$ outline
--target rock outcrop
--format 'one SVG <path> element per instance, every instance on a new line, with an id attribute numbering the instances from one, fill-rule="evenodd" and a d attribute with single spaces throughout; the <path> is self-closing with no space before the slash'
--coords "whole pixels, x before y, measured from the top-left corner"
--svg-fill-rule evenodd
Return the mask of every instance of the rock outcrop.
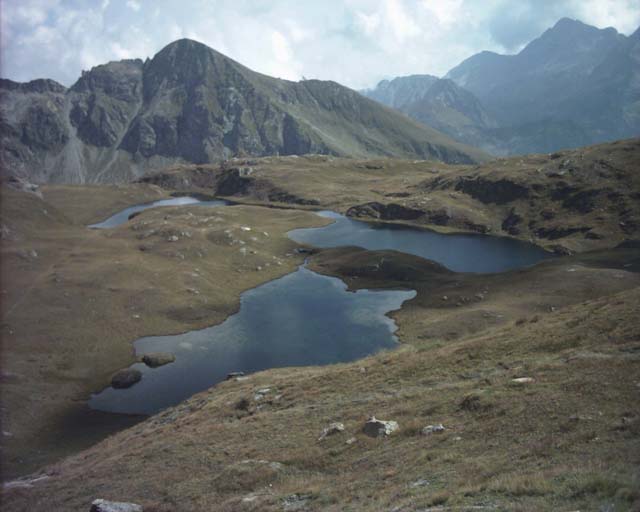
<path id="1" fill-rule="evenodd" d="M 103 499 L 97 499 L 92 502 L 90 512 L 143 512 L 143 507 L 139 505 L 133 503 L 108 501 Z"/>
<path id="2" fill-rule="evenodd" d="M 141 359 L 143 363 L 152 368 L 159 367 L 171 363 L 175 361 L 175 357 L 172 353 L 158 352 L 144 354 Z"/>
<path id="3" fill-rule="evenodd" d="M 119 371 L 112 376 L 111 383 L 112 387 L 116 389 L 123 389 L 131 387 L 142 379 L 142 374 L 139 370 L 135 369 L 124 369 Z"/>
<path id="4" fill-rule="evenodd" d="M 384 437 L 389 435 L 398 429 L 400 427 L 396 421 L 389 421 L 379 420 L 372 416 L 365 424 L 363 428 L 363 433 L 370 437 Z"/>

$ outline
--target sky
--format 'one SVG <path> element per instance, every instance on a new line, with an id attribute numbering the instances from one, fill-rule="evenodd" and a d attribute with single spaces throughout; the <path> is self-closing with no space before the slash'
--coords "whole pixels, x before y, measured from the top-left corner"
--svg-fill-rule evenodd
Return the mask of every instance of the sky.
<path id="1" fill-rule="evenodd" d="M 640 26 L 640 0 L 207 0 L 0 0 L 0 76 L 18 81 L 26 81 L 36 78 L 51 78 L 67 86 L 72 85 L 84 70 L 112 60 L 151 57 L 171 41 L 186 37 L 200 41 L 256 71 L 291 80 L 316 78 L 336 81 L 356 89 L 372 87 L 382 78 L 425 73 L 441 76 L 464 59 L 482 50 L 513 54 L 565 16 L 602 28 L 612 26 L 627 36 Z"/>

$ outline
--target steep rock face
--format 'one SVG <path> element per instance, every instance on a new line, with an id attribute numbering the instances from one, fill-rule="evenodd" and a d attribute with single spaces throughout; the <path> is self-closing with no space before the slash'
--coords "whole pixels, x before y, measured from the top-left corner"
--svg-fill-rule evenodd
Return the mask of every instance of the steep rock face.
<path id="1" fill-rule="evenodd" d="M 640 99 L 640 41 L 637 32 L 628 38 L 611 28 L 599 29 L 565 17 L 516 55 L 499 55 L 487 51 L 474 55 L 448 72 L 447 77 L 476 95 L 500 125 L 500 129 L 492 133 L 501 152 L 517 153 L 534 152 L 550 152 L 563 148 L 635 136 L 640 133 L 640 115 L 637 110 Z"/>
<path id="2" fill-rule="evenodd" d="M 71 100 L 70 121 L 77 131 L 78 137 L 84 143 L 100 147 L 111 147 L 119 141 L 126 131 L 129 124 L 139 108 L 141 103 L 142 76 L 143 64 L 141 60 L 114 62 L 94 68 L 91 72 L 85 73 L 71 89 Z"/>
<path id="3" fill-rule="evenodd" d="M 468 163 L 487 159 L 482 152 L 455 142 L 439 132 L 420 125 L 336 83 L 312 80 L 295 83 L 258 74 L 206 46 L 191 40 L 183 39 L 170 44 L 150 60 L 126 60 L 98 66 L 87 72 L 69 89 L 46 79 L 23 84 L 4 80 L 0 82 L 3 172 L 22 176 L 38 182 L 116 182 L 130 180 L 150 170 L 181 163 L 203 164 L 225 160 L 233 156 L 318 153 L 351 156 L 392 156 L 427 159 L 440 159 L 454 163 Z"/>
<path id="4" fill-rule="evenodd" d="M 3 170 L 11 169 L 13 174 L 24 177 L 31 177 L 36 181 L 40 181 L 43 175 L 39 170 L 44 164 L 43 154 L 58 156 L 70 139 L 69 127 L 66 121 L 66 88 L 51 80 L 35 80 L 24 85 L 8 80 L 0 80 L 0 103 L 2 107 L 2 114 L 0 118 L 0 130 Z"/>

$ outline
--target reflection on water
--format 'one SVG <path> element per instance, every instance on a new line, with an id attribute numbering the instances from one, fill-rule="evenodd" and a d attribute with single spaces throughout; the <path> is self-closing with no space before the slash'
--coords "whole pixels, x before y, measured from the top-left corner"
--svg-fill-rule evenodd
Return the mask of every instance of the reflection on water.
<path id="1" fill-rule="evenodd" d="M 512 269 L 525 267 L 554 256 L 535 245 L 507 238 L 470 234 L 443 234 L 427 230 L 392 224 L 375 224 L 354 220 L 334 212 L 327 211 L 318 213 L 322 216 L 335 219 L 335 223 L 319 228 L 297 229 L 289 232 L 289 237 L 297 242 L 323 248 L 346 246 L 356 246 L 371 250 L 391 249 L 411 254 L 435 261 L 456 272 L 476 272 L 481 273 L 500 272 Z"/>
<path id="2" fill-rule="evenodd" d="M 104 411 L 130 413 L 153 413 L 168 406 L 176 404 L 197 392 L 208 388 L 225 378 L 228 373 L 238 371 L 248 373 L 275 367 L 317 365 L 351 361 L 396 345 L 395 323 L 384 314 L 400 308 L 403 302 L 415 296 L 415 291 L 368 291 L 347 292 L 345 284 L 340 279 L 319 275 L 301 266 L 297 271 L 248 291 L 242 295 L 240 311 L 219 325 L 174 336 L 157 336 L 142 338 L 135 342 L 136 353 L 140 354 L 159 351 L 170 352 L 176 355 L 176 362 L 152 370 L 141 363 L 132 366 L 143 372 L 143 379 L 131 388 L 120 390 L 109 388 L 91 398 L 90 407 Z"/>

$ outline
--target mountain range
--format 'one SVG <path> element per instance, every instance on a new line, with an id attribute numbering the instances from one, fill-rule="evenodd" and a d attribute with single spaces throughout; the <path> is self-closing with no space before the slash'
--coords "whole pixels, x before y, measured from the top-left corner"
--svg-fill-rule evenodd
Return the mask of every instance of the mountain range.
<path id="1" fill-rule="evenodd" d="M 555 151 L 559 149 L 636 136 L 640 133 L 640 29 L 628 37 L 611 28 L 600 29 L 564 17 L 515 55 L 502 55 L 486 51 L 474 55 L 449 71 L 443 79 L 424 75 L 401 77 L 380 83 L 375 89 L 362 91 L 365 95 L 403 112 L 415 119 L 443 131 L 456 139 L 480 147 L 497 155 Z"/>
<path id="2" fill-rule="evenodd" d="M 83 74 L 72 87 L 67 88 L 51 80 L 35 80 L 25 84 L 1 79 L 0 92 L 3 172 L 41 182 L 91 183 L 128 181 L 150 170 L 178 163 L 210 163 L 236 156 L 260 156 L 316 153 L 358 157 L 387 156 L 423 159 L 436 159 L 451 163 L 471 163 L 488 158 L 482 151 L 461 144 L 437 131 L 334 82 L 315 80 L 293 82 L 260 75 L 197 41 L 182 39 L 168 45 L 150 60 L 125 60 L 98 66 Z"/>

